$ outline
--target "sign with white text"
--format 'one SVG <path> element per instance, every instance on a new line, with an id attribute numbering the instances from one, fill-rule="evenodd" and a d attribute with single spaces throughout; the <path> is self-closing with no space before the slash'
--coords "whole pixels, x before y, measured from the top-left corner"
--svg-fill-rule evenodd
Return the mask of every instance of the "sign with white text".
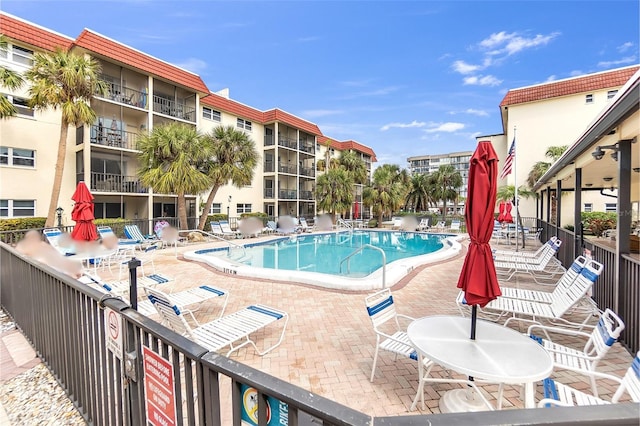
<path id="1" fill-rule="evenodd" d="M 107 349 L 113 353 L 118 359 L 123 360 L 123 335 L 122 318 L 119 313 L 109 308 L 105 308 L 105 323 L 106 345 Z"/>
<path id="2" fill-rule="evenodd" d="M 148 423 L 154 426 L 168 426 L 176 424 L 176 418 L 175 397 L 173 367 L 169 361 L 163 358 L 157 353 L 143 345 L 143 363 L 145 395 L 145 404 Z"/>

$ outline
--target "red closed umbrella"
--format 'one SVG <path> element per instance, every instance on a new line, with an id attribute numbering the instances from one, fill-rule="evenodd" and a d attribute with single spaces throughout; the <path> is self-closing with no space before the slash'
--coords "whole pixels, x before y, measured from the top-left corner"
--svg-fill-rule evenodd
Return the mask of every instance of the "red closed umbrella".
<path id="1" fill-rule="evenodd" d="M 512 203 L 510 202 L 505 202 L 505 207 L 504 205 L 505 210 L 504 215 L 504 222 L 509 223 L 513 223 L 513 218 L 511 214 L 512 207 Z"/>
<path id="2" fill-rule="evenodd" d="M 71 217 L 76 223 L 71 235 L 74 240 L 83 241 L 95 241 L 98 237 L 96 228 L 93 222 L 95 218 L 94 211 L 93 197 L 86 185 L 82 180 L 78 184 L 72 198 L 75 202 L 71 215 Z"/>
<path id="3" fill-rule="evenodd" d="M 498 222 L 503 223 L 504 221 L 504 207 L 505 203 L 504 201 L 500 201 L 498 209 L 499 209 L 499 213 L 497 219 Z"/>
<path id="4" fill-rule="evenodd" d="M 475 324 L 476 306 L 484 306 L 502 294 L 497 279 L 491 248 L 489 243 L 494 227 L 494 216 L 496 197 L 496 184 L 498 175 L 497 156 L 490 142 L 480 141 L 471 159 L 468 180 L 468 194 L 465 215 L 467 230 L 471 240 L 460 275 L 457 286 L 465 292 L 466 303 L 473 306 L 472 313 L 472 339 L 475 338 Z"/>
<path id="5" fill-rule="evenodd" d="M 354 218 L 357 219 L 359 218 L 359 202 L 356 201 L 355 203 L 354 210 Z"/>

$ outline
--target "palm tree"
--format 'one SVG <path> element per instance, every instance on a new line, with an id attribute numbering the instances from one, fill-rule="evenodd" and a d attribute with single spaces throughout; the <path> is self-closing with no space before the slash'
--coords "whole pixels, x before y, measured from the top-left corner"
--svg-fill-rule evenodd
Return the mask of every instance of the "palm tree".
<path id="1" fill-rule="evenodd" d="M 203 230 L 212 204 L 219 188 L 231 182 L 235 187 L 239 188 L 248 185 L 252 182 L 259 155 L 251 138 L 244 132 L 237 130 L 232 126 L 217 126 L 208 136 L 213 150 L 211 157 L 204 162 L 204 170 L 211 179 L 212 187 L 210 191 L 198 224 L 198 229 Z"/>
<path id="2" fill-rule="evenodd" d="M 370 207 L 377 216 L 378 223 L 381 223 L 384 215 L 391 215 L 403 205 L 409 190 L 409 177 L 406 170 L 400 170 L 400 166 L 389 164 L 384 164 L 376 169 L 373 174 L 371 183 L 364 188 L 363 193 L 363 202 L 365 206 Z"/>
<path id="3" fill-rule="evenodd" d="M 61 188 L 66 152 L 68 129 L 71 124 L 75 127 L 95 123 L 96 113 L 90 106 L 90 101 L 94 94 L 105 95 L 107 90 L 105 83 L 99 79 L 101 68 L 99 63 L 92 58 L 84 54 L 75 54 L 58 49 L 53 53 L 36 53 L 33 58 L 34 65 L 25 74 L 26 80 L 30 82 L 29 96 L 30 95 L 29 105 L 35 109 L 45 110 L 51 108 L 61 110 L 61 123 L 52 193 L 45 226 L 53 226 Z"/>
<path id="4" fill-rule="evenodd" d="M 318 208 L 331 213 L 333 222 L 335 219 L 336 212 L 344 212 L 350 208 L 354 198 L 353 187 L 354 181 L 351 175 L 343 168 L 328 169 L 328 171 L 317 178 L 315 192 Z"/>
<path id="5" fill-rule="evenodd" d="M 427 210 L 429 205 L 433 199 L 431 193 L 431 191 L 429 175 L 420 173 L 421 174 L 415 174 L 411 177 L 410 188 L 405 203 L 405 207 L 412 206 L 416 212 Z"/>
<path id="6" fill-rule="evenodd" d="M 463 184 L 463 179 L 459 172 L 451 165 L 441 165 L 439 169 L 432 174 L 431 177 L 435 191 L 435 198 L 439 201 L 443 201 L 444 206 L 443 211 L 443 220 L 446 216 L 447 206 L 447 201 L 454 201 L 454 207 L 457 211 L 458 190 Z"/>
<path id="7" fill-rule="evenodd" d="M 539 161 L 534 164 L 528 175 L 527 179 L 527 183 L 531 189 L 535 184 L 546 172 L 551 166 L 553 162 L 557 161 L 568 148 L 567 144 L 563 146 L 550 146 L 545 153 L 545 157 L 546 157 L 552 160 L 552 162 Z"/>
<path id="8" fill-rule="evenodd" d="M 338 161 L 338 165 L 349 172 L 353 178 L 355 184 L 364 184 L 367 180 L 367 169 L 364 161 L 357 155 L 355 151 L 351 150 L 342 151 Z"/>
<path id="9" fill-rule="evenodd" d="M 196 194 L 211 187 L 211 179 L 203 170 L 202 166 L 206 160 L 210 158 L 212 153 L 211 141 L 200 134 L 195 127 L 180 123 L 172 123 L 155 127 L 150 134 L 142 136 L 138 141 L 139 161 L 142 166 L 138 173 L 142 183 L 160 193 L 177 193 L 177 198 L 179 225 L 182 230 L 187 228 L 186 194 Z"/>
<path id="10" fill-rule="evenodd" d="M 497 201 L 503 201 L 515 203 L 515 185 L 506 185 L 498 188 L 496 196 Z M 518 188 L 518 197 L 526 198 L 527 199 L 538 195 L 525 186 L 523 185 Z M 523 230 L 523 225 L 521 216 L 519 212 L 519 207 L 517 207 L 516 212 L 518 223 L 518 227 Z M 520 233 L 522 234 L 522 248 L 525 248 L 525 241 L 526 241 L 524 233 Z"/>
<path id="11" fill-rule="evenodd" d="M 0 66 L 0 87 L 4 87 L 11 91 L 14 91 L 18 89 L 23 85 L 24 81 L 20 74 L 3 66 Z M 14 105 L 4 96 L 0 96 L 0 119 L 8 118 L 17 114 L 17 111 Z M 0 33 L 0 50 L 6 50 L 8 42 L 6 36 Z"/>

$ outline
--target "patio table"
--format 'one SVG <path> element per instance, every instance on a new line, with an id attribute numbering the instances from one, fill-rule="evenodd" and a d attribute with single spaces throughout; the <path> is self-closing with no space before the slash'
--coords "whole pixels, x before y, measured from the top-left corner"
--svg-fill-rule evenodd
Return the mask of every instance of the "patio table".
<path id="1" fill-rule="evenodd" d="M 524 385 L 524 402 L 526 408 L 534 408 L 535 383 L 549 376 L 553 368 L 552 358 L 542 346 L 527 336 L 507 327 L 481 320 L 477 321 L 476 340 L 470 340 L 470 318 L 455 316 L 430 316 L 415 320 L 408 326 L 407 335 L 419 354 L 419 387 L 411 409 L 415 408 L 418 397 L 422 396 L 425 382 L 465 382 L 474 385 L 469 381 L 424 378 L 422 357 L 426 357 L 440 366 L 479 380 L 495 383 Z M 469 389 L 457 389 L 446 392 L 440 400 L 440 412 L 480 411 L 485 409 L 486 401 L 475 399 Z"/>

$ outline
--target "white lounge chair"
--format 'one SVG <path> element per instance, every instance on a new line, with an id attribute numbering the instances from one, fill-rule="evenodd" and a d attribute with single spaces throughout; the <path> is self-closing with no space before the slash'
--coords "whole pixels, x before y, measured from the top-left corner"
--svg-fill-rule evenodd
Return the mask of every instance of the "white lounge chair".
<path id="1" fill-rule="evenodd" d="M 370 381 L 373 382 L 379 350 L 383 350 L 388 351 L 396 355 L 400 355 L 418 361 L 418 355 L 415 349 L 411 343 L 405 330 L 400 324 L 400 320 L 411 322 L 414 318 L 397 313 L 395 307 L 393 296 L 389 289 L 384 289 L 373 294 L 365 298 L 365 303 L 369 317 L 372 323 L 374 331 L 376 335 L 376 346 L 374 356 Z"/>
<path id="2" fill-rule="evenodd" d="M 598 372 L 585 372 L 586 375 L 590 377 L 593 382 L 596 379 L 604 379 L 616 382 L 620 385 L 609 402 L 596 396 L 588 394 L 564 384 L 557 382 L 550 378 L 544 379 L 543 384 L 544 398 L 539 401 L 538 408 L 554 406 L 576 406 L 601 405 L 613 403 L 618 403 L 621 397 L 626 393 L 628 393 L 632 401 L 638 403 L 640 402 L 640 352 L 638 352 L 634 358 L 631 365 L 622 379 L 612 375 Z"/>
<path id="3" fill-rule="evenodd" d="M 124 230 L 125 236 L 129 239 L 137 241 L 142 244 L 151 244 L 157 242 L 159 239 L 154 235 L 146 235 L 148 236 L 143 235 L 138 226 L 139 225 L 125 225 Z"/>
<path id="4" fill-rule="evenodd" d="M 142 275 L 146 275 L 144 269 L 145 265 L 150 264 L 154 274 L 155 274 L 155 268 L 154 259 L 157 252 L 162 243 L 160 241 L 145 248 L 140 255 L 135 256 L 141 263 L 140 267 Z M 119 279 L 122 279 L 122 275 L 123 271 L 127 269 L 129 260 L 131 260 L 131 257 L 127 257 L 119 260 Z"/>
<path id="5" fill-rule="evenodd" d="M 459 220 L 452 220 L 451 224 L 448 230 L 452 232 L 460 232 L 461 228 L 461 221 Z"/>
<path id="6" fill-rule="evenodd" d="M 194 328 L 189 325 L 178 306 L 169 295 L 155 289 L 146 289 L 151 302 L 165 322 L 176 332 L 186 337 L 190 338 L 210 351 L 218 351 L 226 347 L 230 348 L 226 356 L 246 345 L 252 345 L 259 355 L 264 355 L 280 345 L 284 337 L 288 320 L 288 313 L 263 305 L 252 305 L 234 313 L 222 317 Z M 250 335 L 279 320 L 284 320 L 279 338 L 275 344 L 261 351 L 257 347 L 254 341 L 250 339 Z"/>
<path id="7" fill-rule="evenodd" d="M 489 318 L 497 321 L 506 317 L 505 326 L 511 321 L 520 321 L 540 324 L 540 320 L 546 320 L 555 323 L 560 323 L 580 329 L 584 327 L 593 312 L 589 311 L 581 323 L 575 323 L 563 318 L 568 312 L 574 309 L 591 288 L 603 269 L 602 264 L 590 259 L 572 285 L 562 292 L 550 303 L 545 303 L 513 298 L 500 297 L 488 303 L 485 307 L 481 308 L 480 312 Z M 464 307 L 469 308 L 464 299 L 464 293 L 460 292 L 457 298 L 456 302 L 464 314 Z"/>
<path id="8" fill-rule="evenodd" d="M 213 235 L 227 239 L 234 238 L 237 236 L 234 232 L 224 232 L 219 222 L 215 221 L 211 221 L 210 223 L 211 231 Z"/>
<path id="9" fill-rule="evenodd" d="M 229 292 L 210 285 L 203 285 L 198 287 L 170 294 L 171 300 L 178 306 L 182 313 L 190 315 L 195 324 L 200 325 L 192 314 L 198 309 L 186 309 L 187 306 L 198 304 L 219 297 L 223 299 L 221 311 L 218 317 L 222 317 L 227 306 Z M 143 287 L 147 295 L 147 300 L 138 302 L 138 311 L 146 315 L 158 313 L 157 312 L 148 296 L 147 286 Z"/>
<path id="10" fill-rule="evenodd" d="M 313 231 L 312 227 L 309 226 L 306 220 L 306 218 L 302 217 L 299 218 L 300 228 L 302 232 L 311 232 Z"/>
<path id="11" fill-rule="evenodd" d="M 520 259 L 523 261 L 530 259 L 540 259 L 544 251 L 548 246 L 552 246 L 554 242 L 559 240 L 556 236 L 552 236 L 546 243 L 541 245 L 536 251 L 519 251 L 509 250 L 491 249 L 494 256 L 494 260 L 499 261 L 508 261 L 516 259 L 516 260 Z"/>
<path id="12" fill-rule="evenodd" d="M 230 226 L 229 222 L 225 220 L 220 220 L 219 222 L 222 232 L 227 235 L 234 235 L 236 239 L 237 238 L 241 237 L 241 233 L 236 231 L 233 231 Z"/>
<path id="13" fill-rule="evenodd" d="M 528 334 L 544 346 L 554 360 L 554 369 L 562 369 L 587 373 L 596 371 L 597 364 L 602 359 L 619 337 L 625 326 L 621 319 L 610 309 L 606 309 L 591 334 L 564 328 L 545 326 L 538 324 L 531 325 L 528 330 Z M 584 349 L 576 349 L 553 342 L 549 337 L 549 332 L 587 339 Z M 595 378 L 591 375 L 591 380 L 593 395 L 597 397 L 598 393 Z M 541 331 L 546 335 L 547 340 L 531 333 L 536 330 Z"/>
<path id="14" fill-rule="evenodd" d="M 60 239 L 63 234 L 58 228 L 47 228 L 42 231 L 45 238 L 49 244 L 57 250 L 64 255 L 73 254 L 74 252 L 73 248 L 61 247 L 60 244 Z"/>
<path id="15" fill-rule="evenodd" d="M 546 244 L 539 262 L 527 260 L 523 260 L 522 258 L 502 261 L 494 261 L 494 263 L 498 277 L 508 281 L 518 274 L 529 274 L 537 283 L 539 279 L 544 280 L 552 279 L 566 271 L 558 262 L 552 261 L 557 251 L 563 242 L 559 240 L 555 240 Z"/>
<path id="16" fill-rule="evenodd" d="M 427 231 L 429 228 L 429 218 L 422 218 L 418 225 L 418 230 L 421 231 Z"/>

